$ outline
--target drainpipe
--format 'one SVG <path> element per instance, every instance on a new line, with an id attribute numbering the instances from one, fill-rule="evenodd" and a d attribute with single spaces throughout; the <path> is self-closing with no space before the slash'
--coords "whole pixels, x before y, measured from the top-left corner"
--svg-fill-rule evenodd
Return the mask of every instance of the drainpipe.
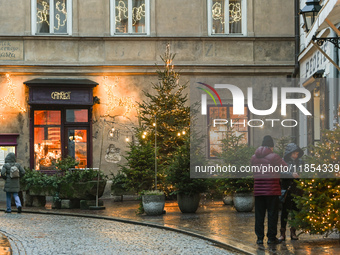
<path id="1" fill-rule="evenodd" d="M 294 2 L 294 6 L 295 22 L 294 21 L 295 27 L 295 65 L 294 70 L 292 74 L 292 78 L 296 78 L 298 76 L 299 72 L 299 65 L 298 58 L 300 51 L 300 45 L 299 26 L 299 0 L 295 0 Z"/>
<path id="2" fill-rule="evenodd" d="M 340 84 L 338 80 L 339 76 L 339 70 L 335 67 L 334 66 L 335 74 L 336 81 L 335 86 L 335 110 L 336 116 L 334 116 L 335 119 L 338 124 L 340 124 L 340 118 L 339 113 L 340 115 L 340 90 L 339 88 Z M 340 66 L 340 58 L 339 56 L 340 52 L 338 48 L 336 47 L 334 47 L 335 52 L 334 57 L 335 55 L 335 59 L 334 61 L 338 64 L 336 65 Z M 330 125 L 333 125 L 333 123 L 330 123 Z M 338 37 L 336 32 L 336 37 Z"/>
<path id="3" fill-rule="evenodd" d="M 299 67 L 298 57 L 300 52 L 300 48 L 299 21 L 299 0 L 294 0 L 294 12 L 295 16 L 294 19 L 295 30 L 294 28 L 295 36 L 295 63 L 294 70 L 291 76 L 293 78 L 295 87 L 299 87 L 299 84 L 296 79 L 299 75 L 300 68 Z M 293 141 L 297 144 L 298 144 L 298 140 L 299 132 L 298 127 L 294 127 L 292 131 L 292 135 Z M 297 110 L 293 110 L 292 114 L 292 118 L 296 120 L 299 118 Z"/>

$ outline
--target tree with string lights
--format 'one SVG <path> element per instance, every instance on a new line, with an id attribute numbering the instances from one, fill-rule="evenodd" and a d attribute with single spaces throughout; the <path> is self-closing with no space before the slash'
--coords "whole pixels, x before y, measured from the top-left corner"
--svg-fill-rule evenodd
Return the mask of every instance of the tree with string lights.
<path id="1" fill-rule="evenodd" d="M 136 135 L 138 143 L 130 143 L 129 147 L 130 151 L 126 157 L 127 162 L 125 166 L 121 166 L 122 172 L 129 178 L 134 179 L 131 183 L 136 182 L 143 183 L 142 187 L 137 187 L 143 189 L 158 188 L 165 189 L 164 185 L 165 177 L 164 173 L 166 168 L 170 163 L 177 148 L 184 145 L 185 141 L 185 137 L 189 134 L 190 116 L 190 108 L 187 104 L 188 97 L 185 91 L 187 85 L 179 83 L 179 74 L 174 71 L 173 59 L 176 56 L 170 52 L 170 46 L 168 43 L 165 53 L 161 58 L 164 63 L 164 69 L 158 69 L 158 83 L 152 84 L 152 92 L 143 91 L 146 98 L 143 102 L 139 103 L 139 126 L 136 130 Z"/>
<path id="2" fill-rule="evenodd" d="M 323 133 L 322 138 L 322 142 L 310 148 L 311 156 L 307 156 L 307 164 L 305 167 L 311 166 L 313 163 L 315 167 L 316 178 L 308 179 L 302 179 L 298 184 L 298 186 L 303 192 L 302 196 L 297 196 L 295 199 L 299 210 L 295 212 L 295 219 L 291 222 L 293 226 L 307 233 L 314 234 L 324 234 L 327 236 L 333 232 L 340 232 L 340 176 L 339 172 L 340 146 L 340 128 L 339 126 L 334 130 L 328 130 Z M 319 178 L 322 177 L 328 177 L 332 173 L 334 178 Z M 306 172 L 307 168 L 303 171 Z"/>
<path id="3" fill-rule="evenodd" d="M 176 149 L 184 144 L 184 135 L 189 132 L 190 118 L 190 107 L 187 106 L 188 96 L 185 90 L 188 85 L 179 83 L 179 75 L 174 69 L 173 60 L 176 55 L 170 52 L 170 46 L 168 43 L 165 53 L 161 58 L 164 63 L 164 69 L 159 69 L 157 72 L 159 82 L 152 84 L 153 93 L 151 93 L 144 91 L 144 95 L 148 99 L 139 104 L 140 110 L 140 116 L 141 126 L 140 133 L 144 140 L 153 141 L 156 139 L 157 152 L 157 156 L 160 166 L 165 166 L 169 164 L 169 157 L 171 157 Z"/>

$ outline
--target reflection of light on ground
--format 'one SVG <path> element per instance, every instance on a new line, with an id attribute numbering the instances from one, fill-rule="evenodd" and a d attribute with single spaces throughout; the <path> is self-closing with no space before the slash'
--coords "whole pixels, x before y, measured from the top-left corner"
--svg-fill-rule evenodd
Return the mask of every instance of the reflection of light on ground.
<path id="1" fill-rule="evenodd" d="M 8 240 L 4 235 L 0 234 L 0 255 L 8 255 L 12 254 L 10 248 L 10 244 Z"/>
<path id="2" fill-rule="evenodd" d="M 74 209 L 51 209 L 51 201 L 49 200 L 45 208 L 31 208 L 37 212 L 41 210 L 45 211 L 63 213 L 74 213 L 87 214 L 134 220 L 164 226 L 185 230 L 229 244 L 251 252 L 249 253 L 260 255 L 274 254 L 287 255 L 317 255 L 340 254 L 340 243 L 338 234 L 330 238 L 323 238 L 322 236 L 305 234 L 299 236 L 300 240 L 291 242 L 290 237 L 289 228 L 287 228 L 286 236 L 286 241 L 281 244 L 271 246 L 266 244 L 266 237 L 264 245 L 260 247 L 256 245 L 256 237 L 254 231 L 254 212 L 246 213 L 239 213 L 231 206 L 224 205 L 222 201 L 217 201 L 201 200 L 201 205 L 195 214 L 184 214 L 180 212 L 176 201 L 167 201 L 165 206 L 166 214 L 159 216 L 136 215 L 136 211 L 139 205 L 139 201 L 133 201 L 115 202 L 111 199 L 103 199 L 106 210 L 97 211 Z M 1 201 L 0 207 L 5 208 L 5 202 Z M 267 222 L 265 222 L 265 233 L 267 226 Z M 23 208 L 26 210 L 30 210 L 30 208 Z"/>

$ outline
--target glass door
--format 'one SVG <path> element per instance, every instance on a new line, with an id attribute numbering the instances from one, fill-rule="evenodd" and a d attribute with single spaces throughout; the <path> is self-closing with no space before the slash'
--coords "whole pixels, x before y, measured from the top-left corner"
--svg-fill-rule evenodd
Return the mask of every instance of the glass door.
<path id="1" fill-rule="evenodd" d="M 87 140 L 88 132 L 87 128 L 75 128 L 71 127 L 73 128 L 67 128 L 66 137 L 67 145 L 65 146 L 66 150 L 66 155 L 76 159 L 79 163 L 79 165 L 75 168 L 86 168 L 88 165 L 87 159 L 88 151 L 88 142 Z"/>

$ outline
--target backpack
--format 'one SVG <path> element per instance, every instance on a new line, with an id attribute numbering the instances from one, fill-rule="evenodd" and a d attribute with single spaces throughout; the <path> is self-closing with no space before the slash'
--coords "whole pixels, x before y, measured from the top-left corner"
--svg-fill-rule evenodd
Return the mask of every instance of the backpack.
<path id="1" fill-rule="evenodd" d="M 20 173 L 18 168 L 15 164 L 14 166 L 11 166 L 10 171 L 10 177 L 11 179 L 15 178 L 19 178 L 20 177 Z"/>

